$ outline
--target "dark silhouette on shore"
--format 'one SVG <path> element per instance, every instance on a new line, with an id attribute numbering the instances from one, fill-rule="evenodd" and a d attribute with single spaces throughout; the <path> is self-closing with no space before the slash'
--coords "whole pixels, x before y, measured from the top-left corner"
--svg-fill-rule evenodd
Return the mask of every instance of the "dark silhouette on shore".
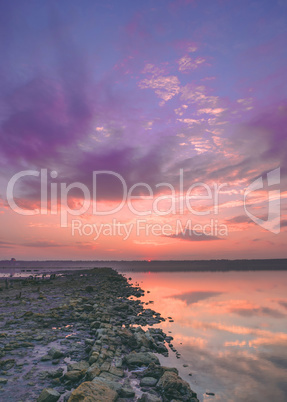
<path id="1" fill-rule="evenodd" d="M 16 266 L 9 261 L 0 261 L 0 268 L 8 269 L 13 267 L 18 269 L 64 269 L 81 269 L 107 267 L 111 267 L 119 271 L 146 272 L 169 272 L 196 271 L 203 272 L 208 271 L 212 272 L 219 271 L 274 271 L 287 269 L 287 259 L 273 259 L 233 260 L 221 259 L 219 260 L 179 260 L 181 261 L 172 260 L 168 261 L 162 260 L 108 261 L 71 261 L 67 260 L 57 261 L 17 261 Z"/>

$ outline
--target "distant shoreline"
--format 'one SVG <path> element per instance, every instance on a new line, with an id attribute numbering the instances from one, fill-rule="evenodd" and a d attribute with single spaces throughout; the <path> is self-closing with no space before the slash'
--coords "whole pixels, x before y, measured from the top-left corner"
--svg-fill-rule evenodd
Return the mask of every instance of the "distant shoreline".
<path id="1" fill-rule="evenodd" d="M 161 260 L 153 260 L 117 261 L 113 260 L 109 261 L 98 260 L 92 261 L 71 261 L 67 260 L 57 261 L 52 260 L 48 261 L 0 261 L 0 269 L 12 269 L 17 271 L 24 269 L 37 269 L 41 270 L 49 269 L 56 270 L 100 268 L 103 267 L 111 267 L 121 272 L 125 271 L 132 272 L 179 272 L 183 271 L 206 272 L 214 272 L 218 271 L 222 272 L 231 271 L 278 271 L 287 270 L 287 259 L 254 259 L 230 260 L 223 259 L 219 260 L 173 260 L 169 261 Z"/>

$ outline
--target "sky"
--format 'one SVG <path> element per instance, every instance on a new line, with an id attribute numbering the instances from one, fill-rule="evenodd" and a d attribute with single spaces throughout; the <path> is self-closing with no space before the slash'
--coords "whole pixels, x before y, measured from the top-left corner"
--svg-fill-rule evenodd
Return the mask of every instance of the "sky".
<path id="1" fill-rule="evenodd" d="M 180 0 L 64 1 L 0 1 L 0 259 L 48 260 L 53 259 L 96 260 L 262 258 L 286 258 L 286 252 L 287 92 L 287 1 Z"/>

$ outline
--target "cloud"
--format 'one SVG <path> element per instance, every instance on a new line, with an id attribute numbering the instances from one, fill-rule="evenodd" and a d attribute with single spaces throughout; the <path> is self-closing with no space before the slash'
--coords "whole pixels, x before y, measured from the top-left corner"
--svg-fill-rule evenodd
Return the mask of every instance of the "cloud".
<path id="1" fill-rule="evenodd" d="M 282 306 L 287 309 L 287 300 L 282 300 L 278 301 L 278 303 Z"/>
<path id="2" fill-rule="evenodd" d="M 173 234 L 165 237 L 168 237 L 193 242 L 204 241 L 223 240 L 223 239 L 216 236 L 206 234 L 197 232 L 189 233 L 189 231 L 188 231 L 185 233 L 181 232 L 177 234 Z"/>
<path id="3" fill-rule="evenodd" d="M 23 243 L 22 245 L 26 247 L 44 248 L 57 247 L 67 247 L 69 246 L 64 244 L 53 242 L 55 241 L 34 241 L 36 242 L 31 242 Z"/>
<path id="4" fill-rule="evenodd" d="M 282 369 L 286 370 L 287 368 L 287 357 L 285 356 L 274 356 L 262 353 L 266 360 L 270 361 L 272 364 L 280 369 Z M 286 384 L 282 383 L 281 387 L 287 395 L 287 388 Z"/>
<path id="5" fill-rule="evenodd" d="M 201 86 L 190 84 L 186 84 L 185 86 L 181 87 L 181 100 L 186 102 L 189 103 L 196 104 L 203 107 L 212 107 L 212 108 L 216 107 L 218 102 L 219 98 L 218 96 L 208 95 L 208 90 L 206 86 L 200 85 Z"/>
<path id="6" fill-rule="evenodd" d="M 232 118 L 232 101 L 227 101 L 229 121 L 225 129 L 215 124 L 226 107 L 211 87 L 186 79 L 182 84 L 174 72 L 178 66 L 182 73 L 203 63 L 205 58 L 192 58 L 186 52 L 195 52 L 199 45 L 184 39 L 176 42 L 173 46 L 180 50 L 170 56 L 168 62 L 163 54 L 158 58 L 148 53 L 150 34 L 145 23 L 145 14 L 135 13 L 124 32 L 132 33 L 133 39 L 125 35 L 122 58 L 116 52 L 113 60 L 103 66 L 95 52 L 87 47 L 82 50 L 83 38 L 76 35 L 78 31 L 71 28 L 69 18 L 62 21 L 59 13 L 52 9 L 47 14 L 47 21 L 38 38 L 32 28 L 33 33 L 23 48 L 33 49 L 14 63 L 5 59 L 5 70 L 1 66 L 6 88 L 0 93 L 0 138 L 1 142 L 0 161 L 9 176 L 11 171 L 29 167 L 54 169 L 60 172 L 56 183 L 80 181 L 92 190 L 92 170 L 111 170 L 121 174 L 129 185 L 139 182 L 146 182 L 151 185 L 166 181 L 178 187 L 179 168 L 185 168 L 188 184 L 196 180 L 228 182 L 233 183 L 242 178 L 247 182 L 258 176 L 270 164 L 281 163 L 282 174 L 286 176 L 286 126 L 286 103 L 271 105 L 260 113 L 253 108 L 253 118 L 240 124 Z M 110 176 L 104 180 L 99 180 L 99 199 L 114 200 L 121 198 L 122 188 Z M 19 198 L 28 204 L 39 199 L 38 183 L 25 182 Z M 142 89 L 152 89 L 166 107 L 154 108 L 154 99 Z M 2 14 L 3 24 L 1 30 L 11 33 L 11 26 L 15 25 L 7 13 L 7 24 Z M 215 240 L 219 238 L 196 236 L 192 239 L 180 234 L 177 238 L 190 241 Z M 235 102 L 237 107 L 250 107 L 251 98 L 242 98 Z M 116 67 L 123 62 L 128 69 L 132 65 L 136 70 L 128 73 Z M 209 135 L 220 127 L 215 142 Z M 146 130 L 146 121 L 153 121 L 152 129 Z M 177 134 L 185 136 L 185 142 L 178 141 Z M 147 53 L 135 60 L 142 48 Z M 174 110 L 185 115 L 180 121 Z M 10 54 L 8 42 L 3 50 Z M 147 74 L 146 78 L 140 80 L 140 73 Z M 46 60 L 49 56 L 51 62 L 47 67 Z M 129 53 L 131 44 L 135 53 Z M 197 119 L 199 111 L 203 119 Z M 36 49 L 46 49 L 42 53 Z M 156 50 L 161 46 L 155 43 Z M 178 105 L 171 105 L 177 101 Z"/>
<path id="7" fill-rule="evenodd" d="M 68 147 L 86 133 L 90 125 L 93 114 L 94 104 L 90 76 L 88 69 L 80 50 L 60 27 L 56 16 L 53 14 L 51 24 L 47 33 L 49 40 L 45 38 L 46 44 L 50 41 L 47 51 L 51 51 L 56 61 L 56 68 L 52 75 L 45 73 L 39 68 L 33 75 L 19 82 L 18 86 L 11 87 L 3 94 L 0 101 L 5 102 L 7 112 L 1 122 L 0 130 L 1 150 L 0 154 L 9 159 L 13 158 L 14 163 L 33 162 L 42 165 L 55 155 L 59 155 L 63 147 Z"/>
<path id="8" fill-rule="evenodd" d="M 151 75 L 156 76 L 163 75 L 165 73 L 165 69 L 154 65 L 155 64 L 147 63 L 142 71 L 142 74 L 153 74 Z"/>
<path id="9" fill-rule="evenodd" d="M 128 188 L 134 184 L 143 182 L 147 183 L 153 188 L 155 193 L 160 191 L 154 187 L 158 183 L 162 182 L 164 175 L 165 165 L 171 161 L 167 158 L 174 143 L 174 139 L 166 138 L 158 141 L 158 144 L 154 144 L 152 149 L 146 148 L 145 150 L 136 146 L 132 147 L 124 143 L 118 147 L 108 146 L 101 147 L 93 152 L 82 153 L 82 158 L 78 162 L 75 170 L 70 171 L 66 178 L 67 182 L 79 181 L 87 185 L 90 190 L 94 183 L 97 187 L 97 200 L 111 199 L 116 200 L 122 199 L 123 187 L 119 179 L 110 174 L 106 175 L 98 175 L 96 184 L 93 181 L 92 172 L 105 170 L 115 172 L 122 176 Z"/>
<path id="10" fill-rule="evenodd" d="M 138 86 L 142 89 L 154 89 L 154 90 L 158 97 L 162 99 L 166 102 L 171 99 L 177 94 L 179 93 L 180 89 L 180 83 L 178 77 L 174 76 L 156 76 L 158 77 L 153 77 L 150 79 L 145 79 L 139 82 Z"/>
<path id="11" fill-rule="evenodd" d="M 281 167 L 281 189 L 286 189 L 287 163 L 287 105 L 286 101 L 282 101 L 268 107 L 266 109 L 256 113 L 252 119 L 243 123 L 238 124 L 230 143 L 233 149 L 237 149 L 237 154 L 245 155 L 237 165 L 233 165 L 232 168 L 237 167 L 236 178 L 246 177 L 251 182 L 260 176 L 277 167 Z"/>
<path id="12" fill-rule="evenodd" d="M 287 227 L 287 219 L 282 219 L 280 223 L 280 227 L 283 228 L 283 227 Z"/>
<path id="13" fill-rule="evenodd" d="M 228 346 L 226 347 L 232 346 L 245 347 L 247 343 L 245 342 L 247 341 L 241 341 L 235 340 L 237 341 L 226 341 L 224 344 L 224 346 Z"/>
<path id="14" fill-rule="evenodd" d="M 217 116 L 222 114 L 226 109 L 222 108 L 214 108 L 216 109 L 208 108 L 204 108 L 206 109 L 202 109 L 198 110 L 198 114 L 209 114 Z"/>
<path id="15" fill-rule="evenodd" d="M 42 248 L 55 247 L 67 247 L 68 245 L 55 242 L 56 241 L 50 240 L 52 241 L 38 241 L 22 243 L 13 243 L 4 241 L 0 241 L 0 248 L 12 248 L 21 246 L 28 247 Z"/>
<path id="16" fill-rule="evenodd" d="M 13 248 L 15 245 L 13 243 L 4 241 L 0 241 L 0 248 Z"/>
<path id="17" fill-rule="evenodd" d="M 191 70 L 194 70 L 199 67 L 199 65 L 203 64 L 205 61 L 205 59 L 201 57 L 198 57 L 194 59 L 187 55 L 186 55 L 179 59 L 178 61 L 179 67 L 179 71 L 182 72 L 187 72 Z"/>
<path id="18" fill-rule="evenodd" d="M 232 224 L 238 224 L 243 223 L 254 224 L 254 223 L 248 216 L 244 215 L 241 215 L 225 220 L 226 225 L 227 224 L 231 223 Z"/>
<path id="19" fill-rule="evenodd" d="M 203 121 L 199 119 L 183 118 L 185 119 L 177 119 L 177 120 L 186 124 L 189 126 L 193 126 L 195 124 L 199 124 Z"/>

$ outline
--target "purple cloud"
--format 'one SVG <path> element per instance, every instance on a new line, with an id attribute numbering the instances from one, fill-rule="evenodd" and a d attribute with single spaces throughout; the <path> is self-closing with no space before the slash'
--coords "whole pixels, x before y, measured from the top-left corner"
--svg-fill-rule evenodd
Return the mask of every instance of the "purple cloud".
<path id="1" fill-rule="evenodd" d="M 34 241 L 36 242 L 31 242 L 23 243 L 22 245 L 26 247 L 44 248 L 57 247 L 68 247 L 68 245 L 54 242 L 55 241 Z"/>
<path id="2" fill-rule="evenodd" d="M 0 248 L 13 248 L 15 245 L 13 243 L 4 241 L 0 241 Z"/>
<path id="3" fill-rule="evenodd" d="M 248 216 L 244 215 L 240 215 L 226 220 L 225 223 L 227 224 L 231 223 L 232 224 L 243 223 L 254 224 L 254 223 Z"/>
<path id="4" fill-rule="evenodd" d="M 252 53 L 252 48 L 264 57 L 274 51 L 275 67 L 268 63 L 260 73 L 260 79 L 268 78 L 268 89 L 274 82 L 269 76 L 286 62 L 281 55 L 283 35 L 275 29 L 282 7 L 278 5 L 277 14 L 272 15 L 273 29 L 264 42 L 260 35 L 249 35 L 257 8 L 250 9 L 246 21 L 237 31 L 243 51 L 236 51 L 233 20 L 237 22 L 237 7 L 231 7 L 229 16 L 222 5 L 210 2 L 210 16 L 195 2 L 184 1 L 172 2 L 167 8 L 145 4 L 141 7 L 134 4 L 124 12 L 115 1 L 102 6 L 89 1 L 86 10 L 79 10 L 79 5 L 72 1 L 72 6 L 48 4 L 41 10 L 34 0 L 27 5 L 17 0 L 17 6 L 1 5 L 1 40 L 0 48 L 3 60 L 0 69 L 0 162 L 8 180 L 17 170 L 46 168 L 58 171 L 59 177 L 54 181 L 70 183 L 79 181 L 92 189 L 92 172 L 96 170 L 110 170 L 122 175 L 129 186 L 137 182 L 146 182 L 155 189 L 155 184 L 166 181 L 178 189 L 179 168 L 185 169 L 185 189 L 193 182 L 228 182 L 230 186 L 237 186 L 239 180 L 250 182 L 272 167 L 281 166 L 282 188 L 286 185 L 287 132 L 286 101 L 281 97 L 272 96 L 270 102 L 262 84 L 259 92 L 250 92 L 248 88 L 242 88 L 238 78 L 244 78 L 237 64 L 238 58 L 257 64 L 253 70 L 256 74 L 260 67 Z M 99 200 L 121 199 L 121 185 L 109 176 L 99 180 Z M 23 200 L 38 201 L 40 196 L 38 182 L 25 180 L 18 194 Z M 177 238 L 190 241 L 215 240 L 218 238 L 198 236 L 193 240 L 181 234 Z M 216 15 L 220 20 L 227 34 L 223 36 L 218 26 Z M 223 51 L 230 66 L 227 72 Z M 267 100 L 267 106 L 262 100 L 262 92 Z M 174 12 L 178 16 L 179 24 L 174 20 Z M 249 74 L 253 82 L 255 73 Z"/>

